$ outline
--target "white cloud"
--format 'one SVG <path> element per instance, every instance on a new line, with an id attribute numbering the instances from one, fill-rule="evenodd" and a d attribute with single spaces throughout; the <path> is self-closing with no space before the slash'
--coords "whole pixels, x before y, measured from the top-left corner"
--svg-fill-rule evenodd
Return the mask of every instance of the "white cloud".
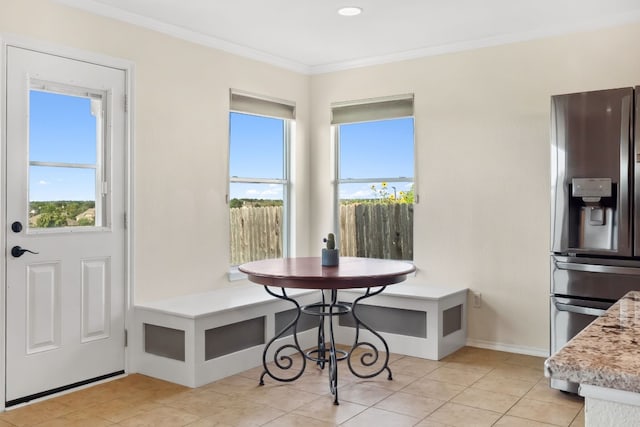
<path id="1" fill-rule="evenodd" d="M 41 180 L 37 183 L 40 185 L 47 185 L 51 184 L 49 182 L 44 180 Z"/>
<path id="2" fill-rule="evenodd" d="M 375 198 L 375 194 L 370 189 L 366 190 L 361 190 L 349 192 L 341 192 L 340 197 L 340 198 L 345 199 L 366 199 Z"/>
<path id="3" fill-rule="evenodd" d="M 275 184 L 274 185 L 270 185 L 269 188 L 261 192 L 260 195 L 264 197 L 275 196 L 283 195 L 282 194 L 282 186 Z"/>
<path id="4" fill-rule="evenodd" d="M 281 199 L 283 194 L 282 190 L 282 186 L 279 184 L 271 184 L 266 188 L 262 186 L 258 188 L 245 188 L 242 192 L 234 194 L 231 198 L 235 198 L 264 199 Z"/>

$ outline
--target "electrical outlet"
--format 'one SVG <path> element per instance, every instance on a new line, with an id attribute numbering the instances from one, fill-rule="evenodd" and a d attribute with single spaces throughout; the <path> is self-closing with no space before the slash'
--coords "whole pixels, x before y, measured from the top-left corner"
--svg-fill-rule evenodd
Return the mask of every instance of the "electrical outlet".
<path id="1" fill-rule="evenodd" d="M 481 308 L 482 304 L 482 294 L 478 292 L 473 292 L 472 299 L 473 297 L 473 308 Z"/>

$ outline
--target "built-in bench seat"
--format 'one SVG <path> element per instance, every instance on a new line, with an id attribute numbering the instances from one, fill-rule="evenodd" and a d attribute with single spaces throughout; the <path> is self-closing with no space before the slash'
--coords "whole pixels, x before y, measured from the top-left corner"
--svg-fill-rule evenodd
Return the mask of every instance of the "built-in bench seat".
<path id="1" fill-rule="evenodd" d="M 467 288 L 455 287 L 433 286 L 410 278 L 408 281 L 388 286 L 381 294 L 362 300 L 359 305 L 358 315 L 387 341 L 391 352 L 435 360 L 439 360 L 464 346 L 466 342 L 467 320 Z M 352 318 L 344 316 L 340 318 L 340 326 L 337 333 L 337 341 L 344 344 L 351 344 L 354 336 L 353 329 L 355 324 Z M 342 291 L 339 299 L 349 302 L 364 294 L 364 290 L 355 289 Z M 372 334 L 362 331 L 362 340 L 376 341 Z"/>
<path id="2" fill-rule="evenodd" d="M 132 338 L 133 368 L 136 372 L 191 387 L 196 387 L 260 365 L 265 344 L 293 319 L 295 314 L 293 303 L 272 297 L 261 286 L 249 284 L 222 288 L 203 293 L 181 296 L 135 306 L 135 325 Z M 437 287 L 410 281 L 388 286 L 382 294 L 363 300 L 358 309 L 362 319 L 387 339 L 391 352 L 406 355 L 438 360 L 464 346 L 466 339 L 466 322 L 467 288 Z M 317 318 L 308 317 L 299 323 L 298 338 L 302 348 L 311 348 L 317 344 Z M 353 344 L 355 322 L 351 316 L 340 316 L 335 325 L 336 343 L 346 345 Z M 318 290 L 288 289 L 287 294 L 303 305 L 319 302 L 322 296 Z M 363 289 L 340 290 L 339 297 L 340 301 L 351 302 L 364 293 Z M 360 339 L 375 342 L 375 338 L 366 331 L 361 331 Z M 289 332 L 287 336 L 280 339 L 281 344 L 293 342 Z"/>
<path id="3" fill-rule="evenodd" d="M 290 302 L 277 299 L 267 293 L 262 286 L 250 284 L 217 289 L 208 292 L 181 296 L 135 306 L 135 325 L 132 338 L 133 364 L 136 372 L 191 387 L 196 387 L 262 364 L 263 345 L 270 339 L 294 317 L 294 305 Z M 320 291 L 289 289 L 287 295 L 294 298 L 301 304 L 309 304 L 320 299 Z M 311 346 L 317 339 L 312 330 L 299 332 L 298 339 L 306 346 Z M 283 337 L 283 343 L 292 339 Z"/>

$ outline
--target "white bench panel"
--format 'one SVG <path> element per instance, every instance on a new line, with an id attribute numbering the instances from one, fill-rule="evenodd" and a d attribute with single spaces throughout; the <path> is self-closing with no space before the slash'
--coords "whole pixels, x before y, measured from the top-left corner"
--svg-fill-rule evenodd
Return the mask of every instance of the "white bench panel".
<path id="1" fill-rule="evenodd" d="M 413 282 L 404 282 L 388 286 L 381 294 L 363 299 L 359 304 L 419 311 L 426 313 L 426 338 L 416 337 L 377 331 L 387 342 L 390 352 L 435 360 L 439 360 L 464 346 L 466 341 L 467 319 L 467 288 L 434 286 Z M 443 312 L 458 305 L 462 305 L 461 316 L 461 328 L 443 337 Z M 336 338 L 340 344 L 351 345 L 355 336 L 355 328 L 338 325 L 336 329 Z M 358 297 L 363 295 L 366 291 L 360 289 L 339 291 L 339 299 L 343 301 L 352 302 Z M 373 334 L 360 327 L 361 341 L 371 341 L 378 346 L 379 341 Z"/>
<path id="2" fill-rule="evenodd" d="M 265 343 L 275 336 L 275 314 L 296 307 L 291 302 L 278 299 L 268 294 L 262 286 L 251 285 L 245 287 L 223 288 L 208 292 L 183 296 L 135 306 L 135 319 L 131 339 L 133 358 L 133 371 L 154 377 L 191 387 L 196 387 L 262 364 L 263 344 L 205 361 L 205 331 L 211 329 L 259 317 L 265 317 Z M 185 331 L 185 362 L 179 361 L 145 352 L 144 323 Z M 309 304 L 319 299 L 319 292 L 311 290 L 287 290 L 287 295 L 294 298 L 301 304 Z M 311 346 L 316 338 L 312 330 L 297 334 L 302 347 Z M 286 342 L 293 338 L 284 338 L 278 341 Z M 275 288 L 276 294 L 281 289 Z"/>

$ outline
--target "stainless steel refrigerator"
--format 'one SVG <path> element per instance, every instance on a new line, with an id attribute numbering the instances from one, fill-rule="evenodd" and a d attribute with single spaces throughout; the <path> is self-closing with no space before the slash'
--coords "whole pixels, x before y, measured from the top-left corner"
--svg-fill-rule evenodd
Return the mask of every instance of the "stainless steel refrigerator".
<path id="1" fill-rule="evenodd" d="M 551 353 L 554 353 L 628 291 L 640 288 L 640 87 L 624 88 L 551 96 L 551 293 L 550 297 Z M 577 384 L 552 379 L 551 387 L 571 392 L 577 392 Z"/>

